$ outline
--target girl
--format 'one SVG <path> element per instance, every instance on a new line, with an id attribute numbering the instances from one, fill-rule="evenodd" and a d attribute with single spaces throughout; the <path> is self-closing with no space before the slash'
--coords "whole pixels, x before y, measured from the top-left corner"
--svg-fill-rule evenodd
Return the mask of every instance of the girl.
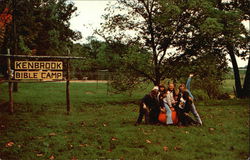
<path id="1" fill-rule="evenodd" d="M 193 74 L 190 74 L 188 79 L 186 83 L 186 86 L 185 84 L 181 84 L 179 87 L 180 94 L 179 94 L 180 96 L 184 94 L 185 93 L 183 92 L 187 92 L 185 94 L 189 94 L 185 96 L 188 96 L 188 99 L 192 101 L 190 108 L 190 110 L 197 120 L 197 121 L 201 126 L 202 124 L 202 122 L 200 117 L 193 102 L 194 98 L 190 91 L 191 78 L 193 77 Z"/>
<path id="2" fill-rule="evenodd" d="M 191 97 L 190 97 L 188 92 L 186 91 L 183 92 L 179 94 L 178 102 L 176 107 L 178 111 L 178 117 L 180 121 L 181 125 L 187 126 L 188 125 L 196 124 L 196 123 L 188 114 L 190 111 L 192 107 L 192 102 L 193 104 Z"/>
<path id="3" fill-rule="evenodd" d="M 159 117 L 159 121 L 168 125 L 177 124 L 178 120 L 177 115 L 173 107 L 169 107 L 168 103 L 167 105 L 167 99 L 166 101 L 167 96 L 167 92 L 162 93 L 159 97 L 160 100 L 161 112 Z"/>

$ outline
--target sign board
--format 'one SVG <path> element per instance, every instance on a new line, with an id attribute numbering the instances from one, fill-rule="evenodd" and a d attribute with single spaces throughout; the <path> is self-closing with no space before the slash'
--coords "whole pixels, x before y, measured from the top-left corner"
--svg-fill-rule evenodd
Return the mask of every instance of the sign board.
<path id="1" fill-rule="evenodd" d="M 61 71 L 15 71 L 15 79 L 39 79 L 50 80 L 63 79 L 63 72 Z"/>
<path id="2" fill-rule="evenodd" d="M 15 70 L 63 70 L 63 63 L 58 61 L 15 61 Z"/>
<path id="3" fill-rule="evenodd" d="M 15 71 L 14 75 L 15 79 L 34 79 L 53 80 L 62 80 L 63 78 L 63 62 L 59 61 L 15 61 Z"/>

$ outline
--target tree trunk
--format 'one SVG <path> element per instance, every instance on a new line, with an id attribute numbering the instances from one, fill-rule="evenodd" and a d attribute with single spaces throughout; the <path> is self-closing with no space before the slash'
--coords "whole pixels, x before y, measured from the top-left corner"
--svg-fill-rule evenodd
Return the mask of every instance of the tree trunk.
<path id="1" fill-rule="evenodd" d="M 16 55 L 17 53 L 17 36 L 16 32 L 17 34 L 16 25 L 16 0 L 12 0 L 13 6 L 13 53 L 11 54 Z M 15 82 L 14 81 L 13 92 L 18 92 L 18 84 L 19 83 Z"/>
<path id="2" fill-rule="evenodd" d="M 250 57 L 249 55 L 247 70 L 245 74 L 245 77 L 243 89 L 243 97 L 250 97 Z"/>
<path id="3" fill-rule="evenodd" d="M 227 47 L 229 51 L 229 53 L 231 60 L 233 68 L 235 81 L 236 97 L 238 98 L 242 98 L 242 88 L 241 84 L 239 71 L 238 66 L 234 52 L 234 47 L 230 45 L 230 46 L 228 45 Z"/>
<path id="4" fill-rule="evenodd" d="M 155 82 L 154 83 L 155 86 L 159 86 L 160 84 L 160 78 L 157 78 Z"/>
<path id="5" fill-rule="evenodd" d="M 158 80 L 154 80 L 152 81 L 154 85 L 155 86 L 159 86 L 160 82 Z"/>
<path id="6" fill-rule="evenodd" d="M 18 92 L 18 83 L 16 82 L 14 82 L 13 88 L 13 92 Z"/>

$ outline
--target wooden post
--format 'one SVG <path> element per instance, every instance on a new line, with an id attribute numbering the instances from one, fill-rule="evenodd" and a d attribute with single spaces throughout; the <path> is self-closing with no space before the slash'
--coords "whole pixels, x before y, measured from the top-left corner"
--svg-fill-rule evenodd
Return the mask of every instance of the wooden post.
<path id="1" fill-rule="evenodd" d="M 70 66 L 69 59 L 67 59 L 67 69 L 66 84 L 66 95 L 67 109 L 67 113 L 69 116 L 70 110 L 70 91 L 69 87 L 70 79 Z M 68 49 L 68 55 L 70 51 Z"/>
<path id="2" fill-rule="evenodd" d="M 8 72 L 8 76 L 9 84 L 8 82 L 9 86 L 9 107 L 8 109 L 11 114 L 14 112 L 13 105 L 13 83 L 11 82 L 10 81 L 12 77 L 11 65 L 11 61 L 9 56 L 7 59 Z M 10 55 L 10 51 L 8 48 L 7 53 L 9 55 Z"/>
<path id="3" fill-rule="evenodd" d="M 109 95 L 109 87 L 110 75 L 108 71 L 107 85 L 107 95 Z"/>
<path id="4" fill-rule="evenodd" d="M 97 81 L 95 82 L 97 82 L 96 85 L 96 89 L 98 89 L 98 82 L 99 76 L 98 71 L 97 69 L 96 76 Z"/>
<path id="5" fill-rule="evenodd" d="M 16 34 L 17 30 L 16 29 L 16 0 L 12 0 L 13 6 L 13 45 L 12 54 L 15 55 L 17 54 L 17 40 L 16 36 L 17 38 Z M 13 92 L 18 92 L 18 84 L 19 83 L 15 82 L 13 84 Z"/>

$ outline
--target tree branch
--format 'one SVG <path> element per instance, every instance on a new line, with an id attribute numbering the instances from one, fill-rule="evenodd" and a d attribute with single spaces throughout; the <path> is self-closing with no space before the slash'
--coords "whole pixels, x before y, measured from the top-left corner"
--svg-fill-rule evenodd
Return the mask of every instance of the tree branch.
<path id="1" fill-rule="evenodd" d="M 134 67 L 133 65 L 129 64 L 128 64 L 131 69 L 132 67 L 132 69 L 140 74 L 141 74 L 149 79 L 153 82 L 155 82 L 155 80 L 148 74 Z"/>

